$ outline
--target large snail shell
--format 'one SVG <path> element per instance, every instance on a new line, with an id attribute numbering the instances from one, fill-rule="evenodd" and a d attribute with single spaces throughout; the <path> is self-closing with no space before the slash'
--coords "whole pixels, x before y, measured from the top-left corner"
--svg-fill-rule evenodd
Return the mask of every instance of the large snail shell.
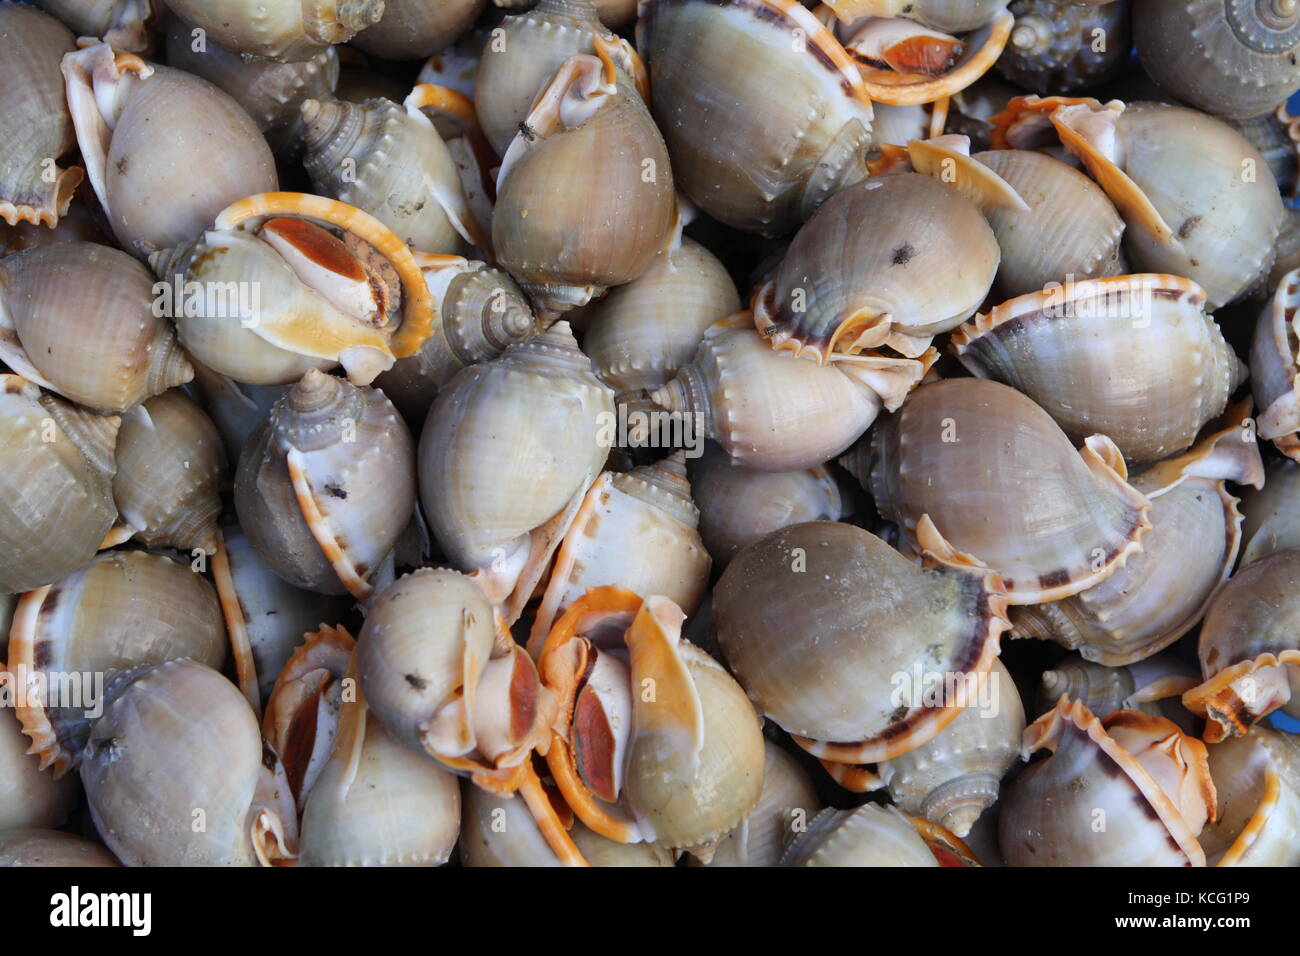
<path id="1" fill-rule="evenodd" d="M 401 60 L 423 58 L 450 46 L 472 26 L 487 4 L 487 0 L 448 0 L 431 4 L 425 0 L 384 0 L 380 19 L 365 28 L 351 41 L 351 45 L 382 59 Z"/>
<path id="2" fill-rule="evenodd" d="M 52 771 L 41 769 L 39 758 L 27 753 L 29 741 L 23 732 L 19 721 L 6 706 L 0 717 L 0 833 L 23 827 L 57 827 L 63 825 L 78 800 L 79 788 L 75 775 L 58 779 Z M 17 689 L 10 686 L 9 693 Z"/>
<path id="3" fill-rule="evenodd" d="M 39 0 L 38 6 L 57 17 L 72 29 L 78 37 L 99 37 L 116 49 L 134 53 L 145 53 L 153 43 L 149 30 L 162 7 L 160 0 Z"/>
<path id="4" fill-rule="evenodd" d="M 1282 277 L 1271 301 L 1261 313 L 1256 325 L 1250 355 L 1250 368 L 1253 392 L 1259 411 L 1257 428 L 1260 437 L 1272 441 L 1281 453 L 1300 461 L 1300 268 Z"/>
<path id="5" fill-rule="evenodd" d="M 128 866 L 264 865 L 293 855 L 297 818 L 279 760 L 264 748 L 256 717 L 239 690 L 221 674 L 193 661 L 180 659 L 130 675 L 108 693 L 110 698 L 87 743 L 80 770 L 93 820 L 106 845 Z"/>
<path id="6" fill-rule="evenodd" d="M 69 105 L 89 179 L 123 248 L 140 257 L 198 236 L 226 206 L 245 196 L 279 188 L 273 156 L 257 125 L 234 99 L 203 79 L 178 70 L 149 66 L 127 54 L 118 59 L 105 43 L 67 54 L 62 63 Z M 157 135 L 159 128 L 169 131 L 165 138 Z"/>
<path id="7" fill-rule="evenodd" d="M 1149 528 L 1150 502 L 1126 481 L 1126 468 L 1115 444 L 1102 435 L 1092 436 L 1078 453 L 1048 414 L 1019 392 L 982 379 L 948 379 L 917 388 L 901 410 L 874 429 L 870 442 L 869 485 L 879 509 L 915 542 L 920 519 L 926 514 L 954 547 L 977 556 L 1001 574 L 1011 604 L 1035 604 L 1067 597 L 1104 580 L 1142 548 L 1142 537 Z M 865 441 L 846 456 L 845 464 L 860 480 L 868 474 Z"/>
<path id="8" fill-rule="evenodd" d="M 246 59 L 214 44 L 199 40 L 191 26 L 173 16 L 166 38 L 167 64 L 203 78 L 231 96 L 256 123 L 277 155 L 296 156 L 302 134 L 300 106 L 307 99 L 327 99 L 333 94 L 339 75 L 338 53 L 333 47 L 328 47 L 301 61 L 288 63 Z"/>
<path id="9" fill-rule="evenodd" d="M 771 532 L 802 522 L 820 520 L 838 521 L 848 513 L 838 483 L 826 466 L 818 465 L 804 470 L 781 472 L 758 471 L 736 463 L 713 442 L 706 445 L 702 456 L 691 464 L 692 494 L 700 512 L 700 533 L 716 566 L 723 569 L 740 550 L 760 540 Z"/>
<path id="10" fill-rule="evenodd" d="M 228 50 L 253 57 L 286 61 L 307 60 L 325 46 L 348 42 L 357 33 L 378 22 L 385 8 L 383 0 L 253 0 L 167 0 L 167 4 L 176 15 L 207 32 L 210 38 Z"/>
<path id="11" fill-rule="evenodd" d="M 0 356 L 16 369 L 70 399 L 98 411 L 121 412 L 192 378 L 194 370 L 179 346 L 172 327 L 155 309 L 154 285 L 147 269 L 120 250 L 85 242 L 66 242 L 23 252 L 0 260 L 0 338 Z"/>
<path id="12" fill-rule="evenodd" d="M 1218 815 L 1200 838 L 1210 862 L 1218 866 L 1300 866 L 1300 741 L 1292 734 L 1255 727 L 1245 737 L 1223 741 L 1209 748 L 1209 764 L 1219 799 Z"/>
<path id="13" fill-rule="evenodd" d="M 36 828 L 10 830 L 0 835 L 0 867 L 18 866 L 31 867 L 114 867 L 119 865 L 115 858 L 101 845 L 66 832 Z"/>
<path id="14" fill-rule="evenodd" d="M 351 593 L 361 599 L 371 592 L 367 580 L 397 543 L 412 514 L 415 501 L 415 447 L 410 432 L 392 404 L 378 390 L 353 386 L 344 380 L 312 370 L 280 400 L 246 445 L 236 476 L 235 502 L 240 522 L 258 554 L 291 585 L 327 594 Z"/>
<path id="15" fill-rule="evenodd" d="M 13 593 L 46 585 L 66 576 L 91 559 L 118 516 L 112 498 L 112 478 L 115 470 L 114 449 L 120 418 L 97 416 L 41 392 L 36 386 L 15 375 L 0 375 L 0 592 Z"/>
<path id="16" fill-rule="evenodd" d="M 303 162 L 316 190 L 370 213 L 395 232 L 402 241 L 426 253 L 450 253 L 460 248 L 466 210 L 455 162 L 432 123 L 420 110 L 383 99 L 371 99 L 362 104 L 308 99 L 300 107 L 306 151 Z"/>
<path id="17" fill-rule="evenodd" d="M 1073 442 L 1099 432 L 1110 438 L 1128 461 L 1147 462 L 1181 453 L 1191 445 L 1200 429 L 1224 410 L 1228 398 L 1245 374 L 1214 320 L 1203 312 L 1204 292 L 1192 281 L 1173 276 L 1133 274 L 1052 286 L 1013 299 L 983 313 L 954 333 L 952 343 L 963 365 L 975 375 L 1000 381 L 1025 393 L 1053 417 Z M 1149 409 L 1164 410 L 1156 417 Z"/>
<path id="18" fill-rule="evenodd" d="M 631 281 L 645 273 L 669 243 L 677 214 L 672 173 L 664 141 L 630 79 L 607 60 L 580 53 L 567 60 L 541 92 L 501 162 L 491 236 L 501 264 L 546 310 L 561 311 L 573 304 L 584 304 L 596 292 Z"/>
<path id="19" fill-rule="evenodd" d="M 564 864 L 549 846 L 522 799 L 518 797 L 503 797 L 467 783 L 463 787 L 463 816 L 460 851 L 463 864 L 470 867 L 558 867 Z M 651 842 L 621 843 L 600 836 L 576 819 L 568 835 L 591 866 L 648 867 L 670 867 L 674 865 L 673 854 L 667 849 Z"/>
<path id="20" fill-rule="evenodd" d="M 1239 413 L 1185 456 L 1162 463 L 1134 479 L 1134 486 L 1152 501 L 1151 529 L 1142 541 L 1143 549 L 1110 577 L 1079 594 L 1055 602 L 1019 609 L 1013 615 L 1013 636 L 1044 637 L 1078 650 L 1086 659 L 1110 666 L 1129 664 L 1164 649 L 1196 625 L 1234 566 L 1241 539 L 1237 500 L 1225 490 L 1226 480 L 1259 486 L 1264 476 L 1257 445 L 1247 419 Z"/>
<path id="21" fill-rule="evenodd" d="M 797 234 L 774 279 L 755 294 L 755 322 L 774 348 L 815 355 L 825 363 L 834 352 L 853 353 L 885 344 L 910 357 L 922 354 L 932 336 L 955 327 L 974 313 L 990 290 L 1001 259 L 997 239 L 977 207 L 951 188 L 923 175 L 904 173 L 871 179 L 842 191 L 825 203 Z"/>
<path id="22" fill-rule="evenodd" d="M 55 226 L 67 209 L 84 172 L 78 167 L 63 170 L 52 164 L 76 144 L 72 123 L 63 95 L 59 63 L 64 54 L 76 48 L 72 32 L 54 19 L 22 4 L 6 3 L 0 7 L 0 78 L 7 93 L 0 102 L 0 127 L 7 132 L 0 150 L 0 219 L 12 226 L 19 222 Z"/>
<path id="23" fill-rule="evenodd" d="M 880 356 L 857 356 L 825 366 L 784 355 L 770 348 L 754 330 L 748 313 L 739 313 L 708 328 L 693 360 L 670 382 L 650 395 L 657 405 L 683 417 L 694 433 L 715 439 L 738 464 L 766 471 L 787 471 L 818 466 L 847 448 L 875 419 L 882 408 L 896 408 L 920 379 L 935 355 L 931 352 L 919 360 Z"/>
<path id="24" fill-rule="evenodd" d="M 896 809 L 873 804 L 865 804 L 855 810 L 824 809 L 809 824 L 807 830 L 789 845 L 782 859 L 781 866 L 864 867 L 936 867 L 940 865 L 928 846 L 908 819 Z"/>
<path id="25" fill-rule="evenodd" d="M 1279 708 L 1292 717 L 1300 717 L 1300 571 L 1300 550 L 1282 550 L 1241 569 L 1220 591 L 1208 609 L 1201 627 L 1198 648 L 1204 682 L 1184 694 L 1183 702 L 1191 711 L 1208 718 L 1204 739 L 1211 743 L 1245 734 L 1256 721 Z"/>
<path id="26" fill-rule="evenodd" d="M 979 153 L 972 157 L 998 174 L 1017 191 L 1029 207 L 1029 211 L 1003 207 L 985 211 L 1001 251 L 996 284 L 1002 296 L 1013 297 L 1034 292 L 1072 277 L 1076 280 L 1119 274 L 1122 270 L 1121 241 L 1125 224 L 1103 191 L 1075 169 L 1041 152 L 1022 150 L 999 150 Z"/>
<path id="27" fill-rule="evenodd" d="M 1279 459 L 1269 464 L 1263 488 L 1248 491 L 1243 495 L 1241 510 L 1244 516 L 1242 530 L 1241 567 L 1246 566 L 1278 551 L 1291 548 L 1300 548 L 1300 463 L 1286 459 Z"/>
<path id="28" fill-rule="evenodd" d="M 125 417 L 117 442 L 117 470 L 114 480 L 114 499 L 122 519 L 135 531 L 135 537 L 149 547 L 171 546 L 186 552 L 196 548 L 212 553 L 216 547 L 217 520 L 221 510 L 220 487 L 226 476 L 226 458 L 215 424 L 189 399 L 175 389 L 151 399 Z"/>
<path id="29" fill-rule="evenodd" d="M 510 346 L 498 359 L 462 370 L 437 397 L 421 435 L 419 452 L 421 501 L 425 515 L 440 545 L 454 564 L 469 571 L 506 558 L 531 532 L 556 515 L 599 474 L 611 442 L 601 424 L 613 418 L 613 393 L 595 378 L 588 359 L 579 351 L 566 322 L 560 322 L 532 340 Z"/>
<path id="30" fill-rule="evenodd" d="M 934 737 L 960 715 L 962 701 L 926 699 L 933 671 L 959 675 L 966 686 L 982 686 L 998 652 L 998 639 L 1006 625 L 998 578 L 933 540 L 935 569 L 921 570 L 872 534 L 844 523 L 812 522 L 777 531 L 738 554 L 721 578 L 714 593 L 714 619 L 719 642 L 730 667 L 761 710 L 798 739 L 806 749 L 839 762 L 867 763 L 898 756 Z"/>
<path id="31" fill-rule="evenodd" d="M 865 148 L 871 139 L 872 107 L 858 70 L 833 35 L 809 11 L 793 0 L 689 0 L 648 4 L 638 26 L 638 45 L 650 65 L 653 110 L 667 141 L 679 187 L 705 212 L 732 227 L 775 236 L 790 232 L 834 192 L 865 177 Z M 762 71 L 737 67 L 751 63 L 764 63 Z"/>
<path id="32" fill-rule="evenodd" d="M 1096 102 L 1062 106 L 1050 118 L 1069 150 L 1080 157 L 1126 219 L 1125 250 L 1132 265 L 1145 271 L 1185 276 L 1204 288 L 1211 311 L 1237 298 L 1267 273 L 1283 219 L 1283 207 L 1277 186 L 1263 156 L 1247 140 L 1220 120 L 1191 109 L 1157 103 L 1140 103 L 1121 110 L 1115 102 L 1102 108 Z"/>
<path id="33" fill-rule="evenodd" d="M 214 588 L 194 570 L 161 555 L 128 551 L 101 553 L 79 571 L 51 586 L 27 593 L 19 603 L 9 638 L 10 666 L 51 675 L 107 676 L 136 666 L 187 657 L 212 667 L 219 667 L 226 657 L 226 634 Z M 62 701 L 62 696 L 75 697 L 70 689 L 51 677 L 47 691 L 33 694 L 17 711 L 43 767 L 53 765 L 58 776 L 74 765 L 104 698 L 94 696 L 103 688 L 82 688 L 81 700 Z"/>
<path id="34" fill-rule="evenodd" d="M 1015 26 L 996 68 L 1003 76 L 1022 87 L 1038 93 L 1073 93 L 1100 85 L 1121 69 L 1127 60 L 1131 45 L 1129 25 L 1130 0 L 1088 4 L 1073 3 L 1068 0 L 1013 0 L 1008 9 L 1016 16 Z"/>
<path id="35" fill-rule="evenodd" d="M 1118 711 L 1101 722 L 1079 702 L 1062 697 L 1056 708 L 1034 722 L 1024 733 L 1023 757 L 1046 747 L 1053 755 L 1025 769 L 1009 783 L 1001 804 L 999 842 L 1006 864 L 1012 866 L 1205 866 L 1205 854 L 1195 838 L 1215 810 L 1215 789 L 1209 774 L 1205 745 L 1165 719 L 1131 711 Z"/>
<path id="36" fill-rule="evenodd" d="M 1072 654 L 1041 674 L 1038 713 L 1051 711 L 1064 694 L 1077 701 L 1095 714 L 1107 716 L 1119 710 L 1138 711 L 1172 720 L 1186 733 L 1195 735 L 1199 729 L 1199 723 L 1181 704 L 1182 693 L 1199 682 L 1198 671 L 1171 651 L 1157 654 L 1131 664 L 1110 667 Z"/>
<path id="37" fill-rule="evenodd" d="M 1289 97 L 1300 85 L 1300 67 L 1296 64 L 1300 35 L 1300 10 L 1288 0 L 1153 0 L 1141 3 L 1134 20 L 1134 39 L 1144 68 L 1154 81 L 1182 100 L 1205 111 L 1232 117 L 1248 117 L 1263 113 Z"/>
<path id="38" fill-rule="evenodd" d="M 485 135 L 497 154 L 503 156 L 528 114 L 533 100 L 555 72 L 572 54 L 594 53 L 596 37 L 613 39 L 597 18 L 596 11 L 589 0 L 543 0 L 529 12 L 505 18 L 499 29 L 494 31 L 483 47 L 473 93 L 477 115 Z"/>

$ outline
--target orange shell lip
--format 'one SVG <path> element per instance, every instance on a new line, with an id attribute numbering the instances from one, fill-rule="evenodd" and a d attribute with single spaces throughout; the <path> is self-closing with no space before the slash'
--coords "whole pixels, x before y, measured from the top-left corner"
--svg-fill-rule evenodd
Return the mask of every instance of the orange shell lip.
<path id="1" fill-rule="evenodd" d="M 953 67 L 939 76 L 925 73 L 904 73 L 891 69 L 881 69 L 866 61 L 858 60 L 863 86 L 871 100 L 891 105 L 921 105 L 954 95 L 972 84 L 992 68 L 1008 42 L 1015 17 L 1005 9 L 987 25 L 967 37 L 964 52 Z"/>

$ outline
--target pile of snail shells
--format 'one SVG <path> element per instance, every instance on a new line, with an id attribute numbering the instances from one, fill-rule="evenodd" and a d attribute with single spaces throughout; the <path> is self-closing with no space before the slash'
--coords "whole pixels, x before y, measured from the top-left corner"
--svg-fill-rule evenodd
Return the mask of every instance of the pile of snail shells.
<path id="1" fill-rule="evenodd" d="M 1300 205 L 1300 128 L 1287 102 L 1300 86 L 1300 5 L 1288 0 L 838 0 L 815 8 L 793 0 L 107 0 L 0 1 L 0 270 L 0 711 L 0 830 L 0 866 L 1300 866 Z"/>

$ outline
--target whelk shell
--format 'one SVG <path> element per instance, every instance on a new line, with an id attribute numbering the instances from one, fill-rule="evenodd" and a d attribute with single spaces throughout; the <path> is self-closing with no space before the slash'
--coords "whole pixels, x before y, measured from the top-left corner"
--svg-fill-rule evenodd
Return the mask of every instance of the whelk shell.
<path id="1" fill-rule="evenodd" d="M 1063 695 L 1079 702 L 1090 711 L 1105 717 L 1119 710 L 1137 711 L 1171 720 L 1187 734 L 1196 735 L 1200 723 L 1181 705 L 1181 695 L 1200 681 L 1197 670 L 1170 651 L 1157 654 L 1131 664 L 1112 666 L 1091 662 L 1074 653 L 1041 674 L 1038 709 L 1041 714 L 1052 710 Z"/>

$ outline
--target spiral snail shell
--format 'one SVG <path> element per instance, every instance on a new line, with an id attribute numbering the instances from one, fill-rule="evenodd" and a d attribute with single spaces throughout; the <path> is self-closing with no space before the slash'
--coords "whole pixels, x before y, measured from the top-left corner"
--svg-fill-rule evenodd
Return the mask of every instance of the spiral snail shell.
<path id="1" fill-rule="evenodd" d="M 1107 716 L 1119 710 L 1137 711 L 1174 721 L 1186 734 L 1193 735 L 1199 730 L 1199 721 L 1181 705 L 1181 695 L 1199 682 L 1197 669 L 1168 650 L 1126 665 L 1111 666 L 1095 663 L 1073 653 L 1041 674 L 1039 688 L 1039 711 L 1045 713 L 1052 710 L 1063 695 L 1079 702 L 1091 712 Z"/>
<path id="2" fill-rule="evenodd" d="M 1131 50 L 1129 0 L 1088 4 L 1073 3 L 1068 0 L 1012 0 L 1008 9 L 1015 17 L 1015 25 L 997 66 L 997 71 L 1017 85 L 1037 93 L 1075 93 L 1101 85 L 1123 67 Z"/>

